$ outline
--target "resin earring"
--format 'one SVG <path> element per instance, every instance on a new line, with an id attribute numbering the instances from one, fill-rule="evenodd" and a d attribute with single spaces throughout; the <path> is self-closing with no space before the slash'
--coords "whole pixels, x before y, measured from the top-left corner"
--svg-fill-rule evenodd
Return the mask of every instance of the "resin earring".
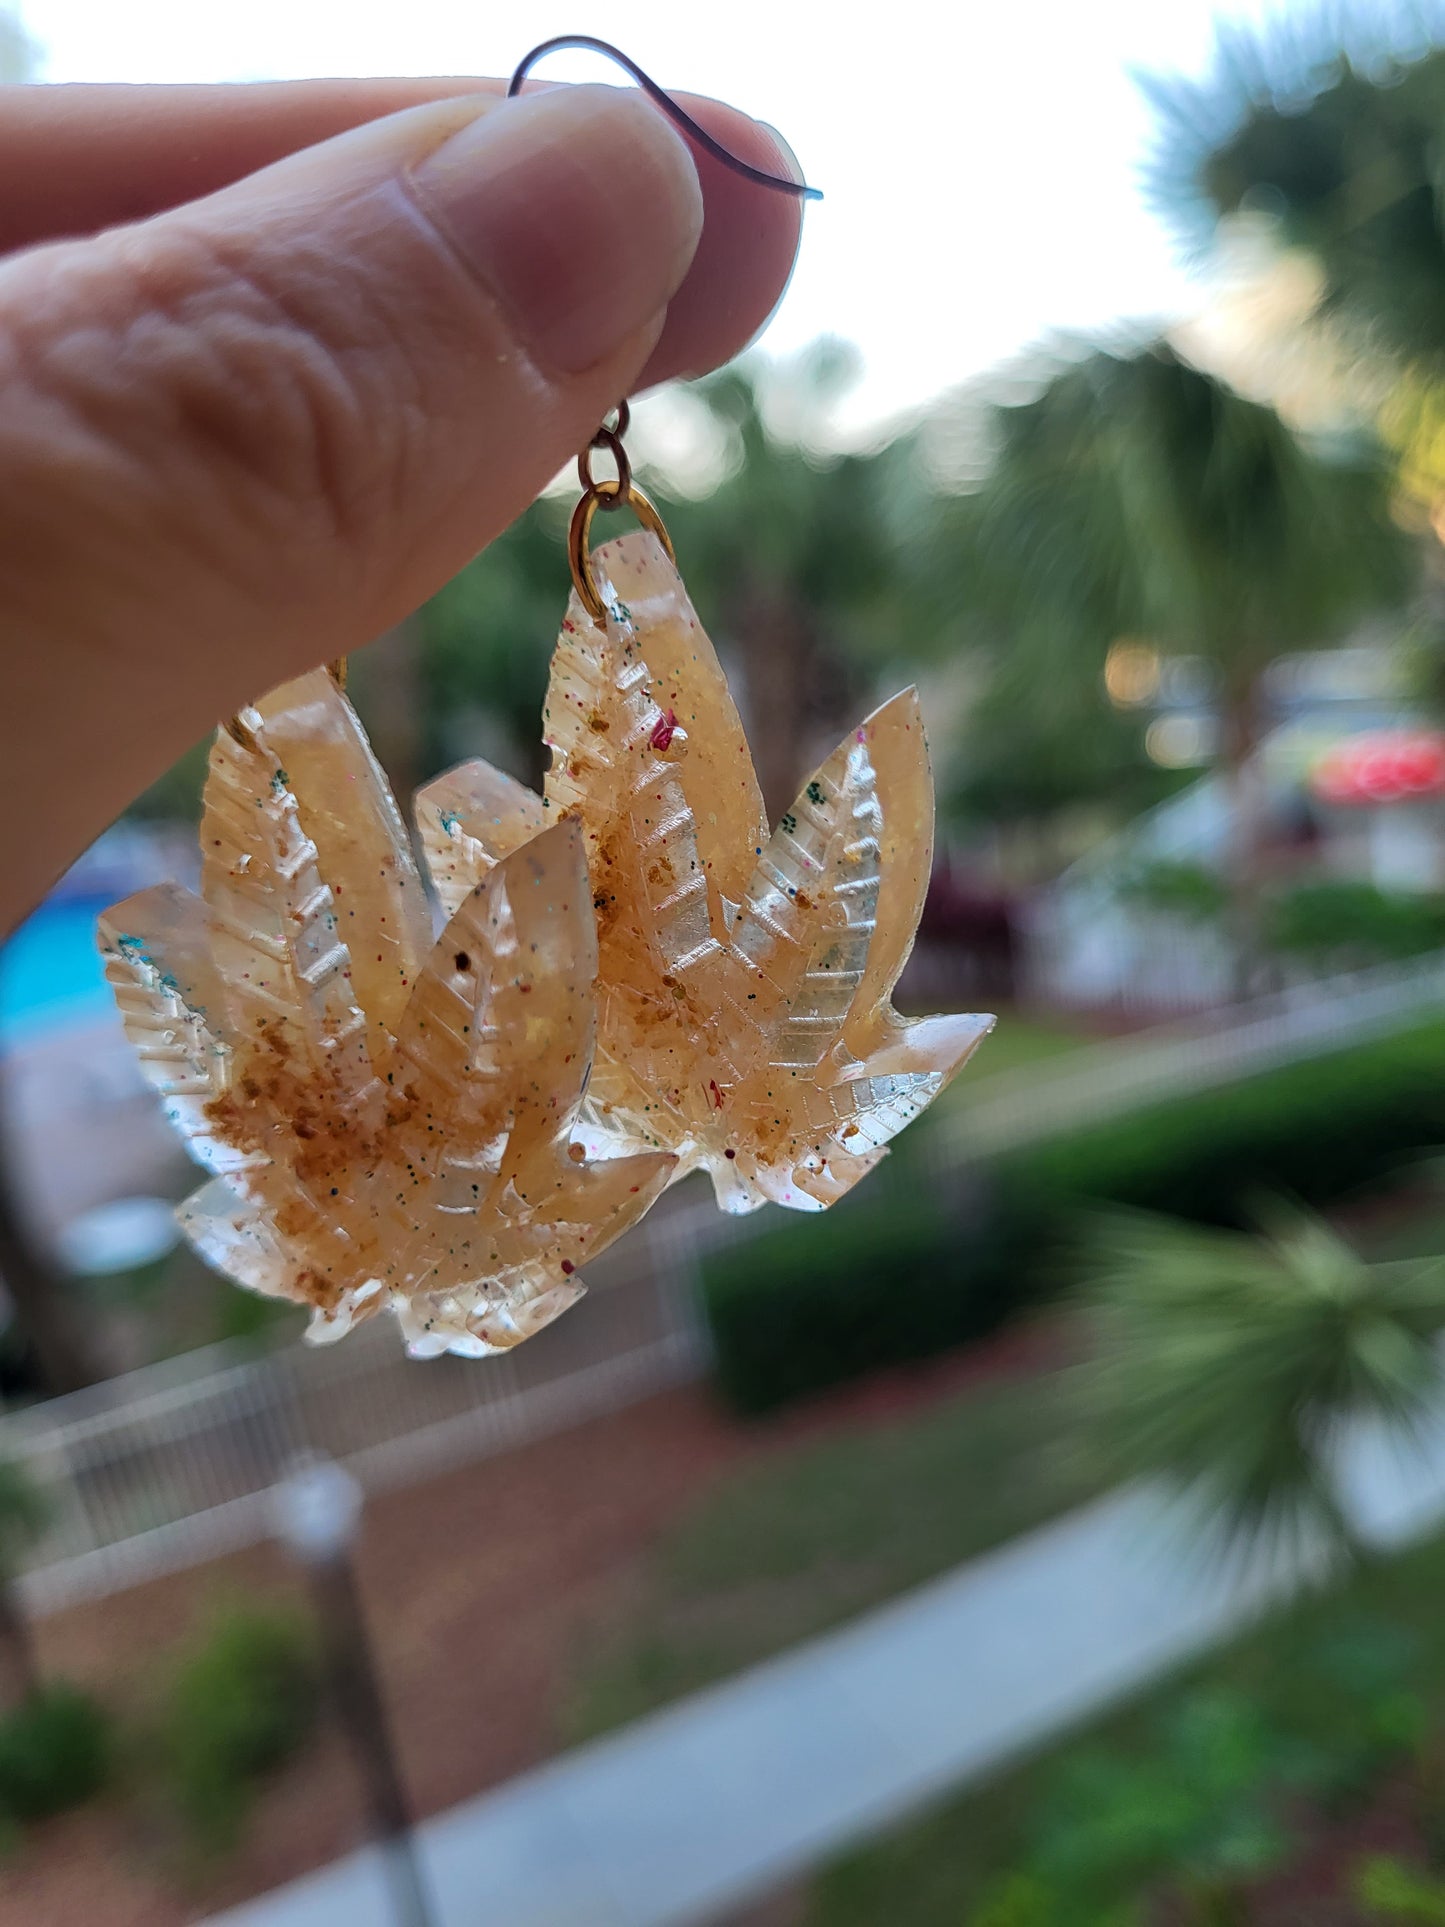
<path id="1" fill-rule="evenodd" d="M 331 1340 L 385 1308 L 396 1314 L 412 1354 L 490 1355 L 528 1338 L 581 1295 L 580 1266 L 638 1220 L 676 1174 L 706 1167 L 724 1209 L 822 1208 L 851 1188 L 959 1067 L 993 1021 L 979 1016 L 903 1020 L 890 1002 L 920 916 L 932 855 L 933 791 L 917 697 L 909 690 L 874 713 L 826 760 L 770 835 L 742 727 L 717 659 L 686 598 L 661 516 L 630 477 L 626 403 L 591 444 L 612 451 L 616 477 L 594 481 L 586 450 L 569 546 L 574 594 L 556 646 L 543 727 L 553 760 L 543 798 L 480 762 L 443 775 L 417 797 L 418 833 L 442 919 L 439 933 L 397 808 L 344 691 L 344 662 L 287 683 L 217 731 L 203 797 L 201 894 L 163 885 L 114 907 L 98 934 L 126 1031 L 173 1124 L 210 1179 L 180 1210 L 185 1233 L 207 1262 L 243 1286 L 311 1307 L 310 1338 Z M 511 82 L 558 45 L 588 46 L 618 59 L 701 147 L 757 184 L 817 198 L 730 155 L 623 55 L 583 36 L 537 48 Z M 628 507 L 642 531 L 591 551 L 595 513 Z"/>
<path id="2" fill-rule="evenodd" d="M 580 1119 L 587 1154 L 602 1157 L 647 1147 L 675 1154 L 678 1172 L 706 1167 L 724 1211 L 747 1212 L 769 1201 L 807 1211 L 833 1203 L 876 1163 L 888 1141 L 941 1091 L 994 1022 L 977 1014 L 908 1021 L 893 1011 L 891 994 L 912 946 L 931 869 L 934 795 L 917 693 L 908 689 L 868 717 L 815 772 L 770 834 L 743 729 L 715 653 L 689 602 L 657 509 L 633 483 L 622 441 L 627 411 L 597 437 L 618 463 L 617 478 L 594 482 L 585 454 L 570 546 L 575 591 L 556 645 L 543 715 L 552 762 L 542 798 L 481 762 L 466 763 L 418 795 L 419 830 L 435 886 L 448 909 L 550 822 L 581 824 L 598 933 L 598 1057 Z M 595 513 L 627 505 L 644 527 L 590 553 L 588 539 Z"/>
<path id="3" fill-rule="evenodd" d="M 354 712 L 330 672 L 317 671 L 279 689 L 217 734 L 204 795 L 201 896 L 170 885 L 144 892 L 109 911 L 99 925 L 108 978 L 142 1067 L 194 1157 L 214 1176 L 180 1211 L 182 1227 L 201 1256 L 240 1285 L 312 1307 L 311 1338 L 331 1339 L 385 1307 L 397 1313 L 411 1352 L 482 1355 L 510 1348 L 548 1322 L 581 1294 L 579 1266 L 640 1217 L 668 1180 L 674 1159 L 656 1152 L 599 1165 L 588 1161 L 574 1130 L 594 1055 L 596 935 L 579 825 L 560 822 L 499 865 L 457 904 L 437 939 L 403 824 Z"/>

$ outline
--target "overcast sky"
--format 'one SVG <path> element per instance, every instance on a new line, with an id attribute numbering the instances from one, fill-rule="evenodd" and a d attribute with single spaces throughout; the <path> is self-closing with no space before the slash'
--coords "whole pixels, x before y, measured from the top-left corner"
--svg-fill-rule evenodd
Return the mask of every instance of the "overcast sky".
<path id="1" fill-rule="evenodd" d="M 847 335 L 863 350 L 865 373 L 847 408 L 856 425 L 880 421 L 990 367 L 1053 328 L 1087 329 L 1125 317 L 1175 318 L 1191 307 L 1191 287 L 1138 193 L 1136 170 L 1149 141 L 1149 114 L 1128 73 L 1131 66 L 1198 72 L 1207 62 L 1215 16 L 1252 17 L 1282 9 L 1249 0 L 1041 0 L 1021 5 L 982 0 L 833 0 L 633 0 L 603 27 L 664 84 L 724 96 L 782 129 L 826 201 L 809 210 L 801 265 L 765 344 L 781 355 L 826 332 Z M 209 81 L 342 74 L 507 72 L 534 42 L 597 20 L 569 0 L 245 0 L 23 0 L 19 11 L 44 52 L 43 78 L 56 81 Z M 540 70 L 551 77 L 605 79 L 612 70 L 595 58 L 562 54 Z"/>

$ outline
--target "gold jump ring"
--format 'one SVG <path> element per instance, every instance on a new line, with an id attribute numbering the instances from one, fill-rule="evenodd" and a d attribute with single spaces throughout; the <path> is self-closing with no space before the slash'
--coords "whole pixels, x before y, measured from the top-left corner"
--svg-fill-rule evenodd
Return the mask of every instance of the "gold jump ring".
<path id="1" fill-rule="evenodd" d="M 629 483 L 625 490 L 618 481 L 603 481 L 588 485 L 573 514 L 569 532 L 569 561 L 574 584 L 580 601 L 593 621 L 600 624 L 605 620 L 606 607 L 597 589 L 590 567 L 590 533 L 593 517 L 599 507 L 612 510 L 625 506 L 631 509 L 641 525 L 659 540 L 670 561 L 675 562 L 673 546 L 659 511 L 649 497 L 636 485 Z"/>

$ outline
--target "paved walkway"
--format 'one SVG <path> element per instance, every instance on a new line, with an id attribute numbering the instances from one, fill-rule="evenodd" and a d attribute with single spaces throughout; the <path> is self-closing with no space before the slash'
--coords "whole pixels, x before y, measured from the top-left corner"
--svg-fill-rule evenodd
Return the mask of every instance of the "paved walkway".
<path id="1" fill-rule="evenodd" d="M 932 1583 L 884 1609 L 432 1820 L 417 1835 L 437 1927 L 683 1927 L 746 1901 L 947 1788 L 993 1771 L 1010 1757 L 1217 1641 L 1296 1585 L 1302 1568 L 1277 1561 L 1227 1573 L 1190 1563 L 1149 1492 L 1120 1492 Z M 1445 1518 L 1445 1416 L 1406 1456 L 1373 1434 L 1356 1437 L 1346 1457 L 1346 1491 L 1360 1528 L 1382 1547 L 1409 1541 Z M 222 1917 L 227 1927 L 395 1927 L 377 1857 L 363 1853 Z"/>

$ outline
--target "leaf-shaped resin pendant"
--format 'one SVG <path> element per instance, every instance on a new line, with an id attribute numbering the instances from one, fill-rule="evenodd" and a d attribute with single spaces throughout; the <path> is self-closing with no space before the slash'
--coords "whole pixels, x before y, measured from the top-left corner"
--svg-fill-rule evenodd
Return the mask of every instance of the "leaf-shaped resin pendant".
<path id="1" fill-rule="evenodd" d="M 580 1266 L 642 1215 L 670 1178 L 675 1159 L 660 1149 L 595 1164 L 577 1137 L 578 1112 L 594 1056 L 597 940 L 580 823 L 559 821 L 463 890 L 446 888 L 448 922 L 437 940 L 400 817 L 353 710 L 330 674 L 321 670 L 281 688 L 216 736 L 204 798 L 202 895 L 165 885 L 115 906 L 99 926 L 108 977 L 144 1070 L 193 1155 L 214 1176 L 181 1210 L 185 1233 L 206 1260 L 241 1285 L 312 1307 L 311 1338 L 332 1339 L 386 1306 L 396 1312 L 413 1355 L 498 1353 L 536 1332 L 581 1295 Z"/>
<path id="2" fill-rule="evenodd" d="M 724 1211 L 747 1212 L 768 1201 L 808 1211 L 833 1203 L 879 1160 L 888 1141 L 941 1091 L 994 1022 L 974 1015 L 904 1020 L 890 998 L 913 942 L 932 866 L 933 788 L 916 692 L 906 691 L 874 713 L 818 769 L 770 836 L 743 730 L 714 651 L 656 534 L 643 531 L 599 548 L 587 564 L 603 618 L 595 621 L 574 593 L 554 654 L 544 724 L 552 762 L 542 799 L 480 762 L 465 764 L 419 792 L 419 821 L 430 870 L 448 911 L 549 824 L 575 819 L 583 826 L 599 944 L 597 1065 L 583 1112 L 590 1155 L 649 1146 L 676 1154 L 678 1171 L 705 1166 Z"/>

